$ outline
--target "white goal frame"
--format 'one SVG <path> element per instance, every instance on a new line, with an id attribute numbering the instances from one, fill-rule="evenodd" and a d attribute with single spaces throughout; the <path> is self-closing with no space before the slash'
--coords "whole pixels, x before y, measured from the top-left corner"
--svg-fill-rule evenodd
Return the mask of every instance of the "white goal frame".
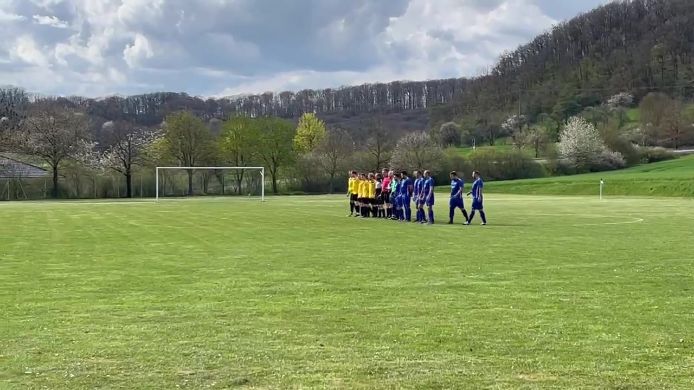
<path id="1" fill-rule="evenodd" d="M 156 194 L 155 201 L 159 201 L 159 176 L 160 170 L 256 170 L 260 171 L 261 177 L 261 202 L 265 201 L 265 167 L 227 167 L 223 166 L 213 167 L 190 167 L 168 166 L 161 167 L 157 166 L 156 169 Z"/>

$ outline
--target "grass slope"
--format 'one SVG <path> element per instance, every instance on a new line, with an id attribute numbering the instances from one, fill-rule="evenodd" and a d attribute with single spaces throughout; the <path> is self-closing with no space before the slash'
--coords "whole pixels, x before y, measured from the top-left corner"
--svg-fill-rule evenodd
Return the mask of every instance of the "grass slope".
<path id="1" fill-rule="evenodd" d="M 616 171 L 567 176 L 536 179 L 496 182 L 490 183 L 484 187 L 486 192 L 522 194 L 565 195 L 597 195 L 599 190 L 599 182 L 602 177 L 605 181 L 605 195 L 656 196 L 687 197 L 694 196 L 694 156 L 687 156 L 675 160 L 643 165 Z"/>
<path id="2" fill-rule="evenodd" d="M 273 198 L 264 204 L 240 199 L 218 199 L 140 203 L 0 203 L 0 292 L 0 389 L 46 388 L 77 389 L 106 388 L 306 388 L 420 388 L 543 387 L 574 388 L 694 388 L 694 343 L 692 339 L 694 271 L 694 202 L 684 199 L 612 199 L 600 203 L 592 197 L 532 197 L 488 195 L 490 226 L 423 226 L 345 217 L 345 200 L 341 197 L 307 197 Z M 439 217 L 446 213 L 444 200 L 440 202 Z"/>

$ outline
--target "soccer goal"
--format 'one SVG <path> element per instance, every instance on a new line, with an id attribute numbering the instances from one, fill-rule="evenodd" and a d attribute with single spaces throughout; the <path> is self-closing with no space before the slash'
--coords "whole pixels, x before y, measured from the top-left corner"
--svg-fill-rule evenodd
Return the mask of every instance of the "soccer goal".
<path id="1" fill-rule="evenodd" d="M 156 181 L 156 202 L 164 198 L 199 196 L 238 196 L 259 197 L 261 201 L 265 201 L 265 167 L 221 167 L 156 167 L 155 177 Z"/>

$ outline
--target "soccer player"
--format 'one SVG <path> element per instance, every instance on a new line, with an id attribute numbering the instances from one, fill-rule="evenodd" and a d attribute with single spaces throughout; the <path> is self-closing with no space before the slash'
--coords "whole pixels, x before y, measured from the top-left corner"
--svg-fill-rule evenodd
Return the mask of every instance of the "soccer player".
<path id="1" fill-rule="evenodd" d="M 424 191 L 424 184 L 425 180 L 423 177 L 422 172 L 416 170 L 415 175 L 417 179 L 415 180 L 414 191 L 415 195 L 414 197 L 416 212 L 417 222 L 422 223 L 426 223 L 426 216 L 424 210 L 424 198 L 425 200 Z"/>
<path id="2" fill-rule="evenodd" d="M 357 185 L 358 177 L 356 171 L 351 171 L 348 181 L 348 193 L 350 205 L 350 212 L 349 217 L 355 216 L 359 214 L 359 211 L 357 203 L 358 194 L 357 191 Z"/>
<path id="3" fill-rule="evenodd" d="M 367 212 L 368 215 L 369 211 L 371 213 L 370 217 L 377 217 L 376 190 L 376 182 L 374 173 L 369 173 L 367 183 L 367 201 L 369 205 Z"/>
<path id="4" fill-rule="evenodd" d="M 376 201 L 377 213 L 376 217 L 381 218 L 385 217 L 384 203 L 383 198 L 383 178 L 381 174 L 377 172 L 376 176 Z"/>
<path id="5" fill-rule="evenodd" d="M 362 217 L 366 217 L 367 208 L 366 201 L 367 186 L 366 181 L 365 174 L 361 173 L 359 175 L 359 179 L 357 184 L 358 188 L 357 190 L 358 194 L 358 202 L 360 211 L 359 216 Z"/>
<path id="6" fill-rule="evenodd" d="M 393 173 L 391 180 L 391 196 L 390 200 L 391 204 L 391 220 L 399 220 L 399 214 L 400 210 L 399 205 L 399 188 L 400 184 L 398 175 Z"/>
<path id="7" fill-rule="evenodd" d="M 449 203 L 449 224 L 454 224 L 454 217 L 456 209 L 460 208 L 465 219 L 466 225 L 469 218 L 466 210 L 464 204 L 463 198 L 464 182 L 458 175 L 456 171 L 450 172 L 451 186 L 451 197 Z"/>
<path id="8" fill-rule="evenodd" d="M 474 171 L 472 175 L 475 180 L 473 183 L 471 192 L 468 195 L 472 194 L 472 210 L 469 218 L 467 224 L 469 225 L 472 221 L 475 215 L 475 211 L 479 211 L 483 226 L 487 224 L 486 216 L 484 211 L 483 204 L 483 188 L 484 184 L 480 174 L 478 171 Z"/>
<path id="9" fill-rule="evenodd" d="M 388 218 L 392 217 L 391 210 L 391 204 L 390 200 L 391 188 L 391 183 L 393 174 L 392 170 L 391 173 L 384 169 L 385 173 L 383 178 L 382 187 L 382 195 L 384 203 L 385 213 L 385 217 Z"/>
<path id="10" fill-rule="evenodd" d="M 434 186 L 435 186 L 433 178 L 431 175 L 430 171 L 426 170 L 424 172 L 424 183 L 423 187 L 424 199 L 424 204 L 426 205 L 428 212 L 428 223 L 432 226 L 434 223 L 434 215 L 433 208 L 435 203 L 434 192 Z"/>
<path id="11" fill-rule="evenodd" d="M 416 213 L 416 222 L 421 222 L 420 216 L 419 205 L 419 201 L 421 189 L 420 185 L 421 181 L 421 175 L 419 171 L 414 171 L 414 175 L 413 194 L 413 201 L 415 205 Z"/>
<path id="12" fill-rule="evenodd" d="M 400 186 L 401 206 L 402 209 L 400 217 L 401 221 L 411 222 L 411 198 L 413 190 L 412 180 L 409 177 L 406 171 L 403 170 L 401 174 L 402 178 Z"/>

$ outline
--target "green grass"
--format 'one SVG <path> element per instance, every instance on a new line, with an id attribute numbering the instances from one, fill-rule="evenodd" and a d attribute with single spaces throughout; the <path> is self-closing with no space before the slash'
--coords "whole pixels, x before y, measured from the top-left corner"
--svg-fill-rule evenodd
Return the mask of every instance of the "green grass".
<path id="1" fill-rule="evenodd" d="M 346 217 L 344 197 L 274 197 L 264 204 L 242 199 L 214 199 L 144 203 L 103 202 L 87 203 L 0 203 L 0 389 L 185 388 L 612 388 L 617 389 L 694 388 L 694 239 L 694 202 L 686 199 L 612 198 L 601 203 L 593 197 L 548 197 L 488 195 L 487 204 L 491 226 L 421 226 Z M 439 222 L 445 218 L 446 204 L 440 197 Z"/>
<path id="2" fill-rule="evenodd" d="M 687 156 L 678 159 L 656 163 L 642 165 L 627 169 L 607 172 L 536 179 L 497 182 L 489 183 L 485 186 L 485 191 L 500 193 L 525 194 L 563 195 L 596 195 L 599 190 L 599 182 L 602 177 L 605 181 L 605 195 L 653 196 L 694 197 L 694 156 Z"/>

